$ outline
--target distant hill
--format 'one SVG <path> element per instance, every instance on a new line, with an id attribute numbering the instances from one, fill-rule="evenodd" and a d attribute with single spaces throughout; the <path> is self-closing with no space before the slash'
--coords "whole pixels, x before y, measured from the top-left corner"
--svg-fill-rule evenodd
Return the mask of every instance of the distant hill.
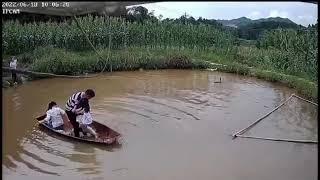
<path id="1" fill-rule="evenodd" d="M 217 22 L 219 22 L 225 26 L 233 27 L 237 27 L 246 25 L 251 23 L 253 20 L 250 19 L 245 17 L 243 17 L 239 18 L 230 20 L 217 20 Z"/>
<path id="2" fill-rule="evenodd" d="M 272 22 L 287 23 L 295 24 L 298 25 L 292 21 L 291 20 L 287 18 L 275 17 L 271 17 L 269 18 L 263 18 L 255 20 L 252 20 L 253 23 L 266 22 Z"/>
<path id="3" fill-rule="evenodd" d="M 271 30 L 279 28 L 286 29 L 301 29 L 305 27 L 300 27 L 299 25 L 287 22 L 268 21 L 259 21 L 261 22 L 252 23 L 245 26 L 241 26 L 235 30 L 239 31 L 238 32 L 238 36 L 241 38 L 247 39 L 250 40 L 254 40 L 258 39 L 263 32 L 267 30 Z"/>
<path id="4" fill-rule="evenodd" d="M 302 29 L 306 28 L 306 27 L 299 25 L 298 25 L 287 18 L 275 17 L 256 19 L 258 20 L 252 20 L 248 18 L 244 17 L 239 18 L 230 20 L 218 20 L 216 21 L 220 23 L 226 28 L 231 28 L 236 36 L 243 39 L 251 40 L 255 40 L 259 38 L 262 33 L 266 30 L 270 30 L 279 28 L 288 29 L 288 28 L 295 29 Z"/>
<path id="5" fill-rule="evenodd" d="M 292 24 L 298 26 L 300 25 L 298 25 L 289 19 L 287 18 L 276 17 L 264 18 L 259 19 L 255 20 L 252 20 L 248 18 L 244 17 L 240 17 L 240 18 L 229 20 L 217 20 L 217 22 L 219 22 L 223 24 L 224 26 L 235 27 L 237 28 L 240 27 L 246 26 L 254 23 L 267 22 L 274 22 L 283 23 Z"/>

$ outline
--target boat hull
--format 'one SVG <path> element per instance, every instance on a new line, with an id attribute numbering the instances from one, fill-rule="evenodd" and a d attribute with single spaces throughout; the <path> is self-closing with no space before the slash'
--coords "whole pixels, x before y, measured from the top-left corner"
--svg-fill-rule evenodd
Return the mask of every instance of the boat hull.
<path id="1" fill-rule="evenodd" d="M 39 126 L 43 127 L 48 130 L 54 133 L 67 138 L 88 143 L 100 144 L 109 145 L 115 144 L 119 144 L 121 137 L 120 133 L 119 133 L 104 125 L 95 121 L 92 121 L 94 122 L 90 125 L 97 133 L 99 138 L 95 139 L 94 136 L 87 137 L 89 136 L 78 137 L 75 137 L 72 129 L 71 129 L 66 126 L 64 126 L 64 130 L 56 130 L 52 128 L 49 124 L 45 123 L 39 123 Z M 38 121 L 44 119 L 45 115 L 36 118 Z"/>

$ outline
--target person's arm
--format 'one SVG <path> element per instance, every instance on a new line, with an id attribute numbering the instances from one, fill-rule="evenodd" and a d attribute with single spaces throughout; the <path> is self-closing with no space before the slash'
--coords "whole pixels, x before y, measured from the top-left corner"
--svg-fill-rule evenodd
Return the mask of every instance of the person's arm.
<path id="1" fill-rule="evenodd" d="M 46 114 L 46 118 L 40 121 L 39 122 L 39 123 L 48 122 L 49 122 L 50 118 L 51 118 L 50 113 L 47 112 Z"/>
<path id="2" fill-rule="evenodd" d="M 14 62 L 11 61 L 9 65 L 11 67 L 9 68 L 14 68 Z"/>
<path id="3" fill-rule="evenodd" d="M 90 107 L 88 99 L 85 99 L 83 106 L 84 108 L 84 112 L 86 113 L 90 112 Z"/>
<path id="4" fill-rule="evenodd" d="M 90 111 L 90 108 L 88 103 L 88 99 L 81 99 L 76 107 L 75 111 L 77 115 L 78 114 L 82 114 Z"/>
<path id="5" fill-rule="evenodd" d="M 79 101 L 76 100 L 74 104 L 74 106 L 72 110 L 71 111 L 71 112 L 76 113 L 76 109 L 78 105 Z"/>
<path id="6" fill-rule="evenodd" d="M 65 124 L 65 121 L 69 121 L 69 119 L 66 113 L 63 109 L 59 108 L 60 114 Z"/>
<path id="7" fill-rule="evenodd" d="M 61 116 L 65 115 L 66 113 L 64 110 L 59 107 L 58 108 Z"/>
<path id="8" fill-rule="evenodd" d="M 84 108 L 82 106 L 78 106 L 80 107 L 77 107 L 74 109 L 74 113 L 77 114 L 83 114 L 84 112 Z"/>
<path id="9" fill-rule="evenodd" d="M 72 110 L 71 109 L 72 112 L 77 114 L 77 107 L 79 103 L 80 103 L 82 99 L 81 100 L 82 95 L 81 94 L 77 97 L 78 98 L 74 100 L 75 102 L 74 101 L 74 106 Z"/>
<path id="10" fill-rule="evenodd" d="M 72 110 L 71 111 L 71 112 L 76 113 L 77 109 L 77 107 L 78 103 L 76 101 L 75 104 Z"/>
<path id="11" fill-rule="evenodd" d="M 66 126 L 71 128 L 72 126 L 68 117 L 66 113 L 63 109 L 59 108 L 60 114 L 62 117 L 64 125 L 68 125 Z"/>

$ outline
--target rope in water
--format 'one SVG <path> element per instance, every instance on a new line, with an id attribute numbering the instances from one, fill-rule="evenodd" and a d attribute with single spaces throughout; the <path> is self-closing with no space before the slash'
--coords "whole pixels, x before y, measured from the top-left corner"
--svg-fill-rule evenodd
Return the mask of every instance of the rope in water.
<path id="1" fill-rule="evenodd" d="M 241 135 L 237 135 L 235 136 L 245 138 L 260 139 L 264 140 L 279 141 L 291 142 L 302 143 L 310 143 L 317 144 L 318 142 L 319 141 L 305 140 L 300 140 L 288 139 L 284 139 L 268 138 L 253 136 Z"/>
<path id="2" fill-rule="evenodd" d="M 302 140 L 284 139 L 268 138 L 252 136 L 242 135 L 243 133 L 247 131 L 259 122 L 264 119 L 272 113 L 278 109 L 291 99 L 292 97 L 296 97 L 301 100 L 305 101 L 311 104 L 318 106 L 319 105 L 315 103 L 298 96 L 294 94 L 292 94 L 289 98 L 275 108 L 271 111 L 251 124 L 247 127 L 239 131 L 232 135 L 234 140 L 237 137 L 247 138 L 260 139 L 264 140 L 281 141 L 291 142 L 302 143 L 318 143 L 318 141 L 306 140 Z"/>

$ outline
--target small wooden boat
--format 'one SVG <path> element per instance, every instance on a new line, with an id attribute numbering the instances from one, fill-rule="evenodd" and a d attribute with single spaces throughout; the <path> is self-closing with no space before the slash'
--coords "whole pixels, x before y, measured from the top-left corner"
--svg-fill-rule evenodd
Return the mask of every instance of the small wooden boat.
<path id="1" fill-rule="evenodd" d="M 62 136 L 78 140 L 91 143 L 103 144 L 108 145 L 119 143 L 119 141 L 121 137 L 120 133 L 119 133 L 104 125 L 95 121 L 93 121 L 93 122 L 90 126 L 96 131 L 98 135 L 98 137 L 96 140 L 94 136 L 91 136 L 75 137 L 72 129 L 67 127 L 68 126 L 64 126 L 64 131 L 62 130 L 57 130 L 53 129 L 50 125 L 44 122 L 45 123 L 39 123 L 39 125 L 48 129 Z M 39 121 L 42 120 L 46 117 L 46 114 L 35 118 Z"/>

